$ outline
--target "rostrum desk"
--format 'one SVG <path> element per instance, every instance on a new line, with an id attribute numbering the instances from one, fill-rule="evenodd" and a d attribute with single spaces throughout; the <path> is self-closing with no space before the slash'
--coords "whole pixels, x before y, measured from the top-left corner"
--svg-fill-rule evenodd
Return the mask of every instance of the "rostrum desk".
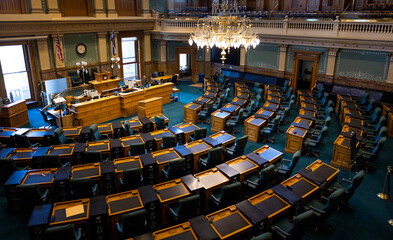
<path id="1" fill-rule="evenodd" d="M 199 129 L 199 127 L 195 125 L 191 122 L 187 123 L 183 123 L 173 126 L 174 127 L 184 132 L 185 138 L 185 142 L 189 142 L 190 140 L 190 136 L 193 135 L 195 130 L 198 129 Z"/>
<path id="2" fill-rule="evenodd" d="M 186 104 L 184 107 L 184 122 L 190 122 L 195 124 L 197 120 L 197 114 L 201 111 L 202 107 L 202 105 L 191 102 L 191 103 Z"/>
<path id="3" fill-rule="evenodd" d="M 341 168 L 347 170 L 351 169 L 353 162 L 352 164 L 351 155 L 351 139 L 346 137 L 340 134 L 336 140 L 335 139 L 333 153 L 333 157 L 330 164 L 333 166 Z M 356 147 L 357 149 L 360 143 L 357 140 Z"/>
<path id="4" fill-rule="evenodd" d="M 150 131 L 150 135 L 154 138 L 156 146 L 156 149 L 159 150 L 162 148 L 161 143 L 162 145 L 163 137 L 166 136 L 175 136 L 167 129 L 160 129 L 162 130 L 158 130 L 151 132 Z"/>
<path id="5" fill-rule="evenodd" d="M 337 180 L 338 172 L 339 174 L 339 169 L 333 167 L 325 163 L 318 159 L 309 165 L 302 171 L 299 172 L 302 176 L 303 177 L 317 185 L 322 189 L 323 189 L 329 185 L 333 182 Z M 316 181 L 314 180 L 318 178 L 322 180 Z M 309 172 L 304 172 L 307 171 Z M 303 174 L 306 173 L 308 174 Z M 316 176 L 318 177 L 313 177 Z"/>
<path id="6" fill-rule="evenodd" d="M 308 131 L 305 129 L 293 126 L 291 126 L 287 129 L 286 134 L 286 139 L 285 152 L 293 154 L 294 153 L 298 150 L 302 151 L 303 146 L 303 142 L 306 135 Z"/>
<path id="7" fill-rule="evenodd" d="M 127 156 L 130 150 L 130 145 L 133 144 L 141 143 L 145 143 L 143 139 L 142 139 L 140 135 L 135 135 L 133 136 L 129 136 L 120 138 L 122 146 L 124 150 L 124 156 Z"/>
<path id="8" fill-rule="evenodd" d="M 225 130 L 225 125 L 228 118 L 230 118 L 231 114 L 231 113 L 220 110 L 217 110 L 211 114 L 211 131 L 216 132 L 222 131 Z"/>
<path id="9" fill-rule="evenodd" d="M 303 202 L 303 206 L 319 189 L 319 187 L 308 180 L 304 178 L 299 174 L 297 174 L 282 182 L 281 183 L 284 187 L 288 188 L 292 191 L 298 196 L 302 198 Z"/>
<path id="10" fill-rule="evenodd" d="M 224 131 L 220 131 L 211 135 L 210 136 L 203 139 L 203 141 L 210 145 L 210 146 L 214 148 L 220 146 L 222 146 L 224 150 L 228 145 L 234 144 L 234 143 L 236 139 L 235 137 L 229 134 Z"/>
<path id="11" fill-rule="evenodd" d="M 105 90 L 111 89 L 119 87 L 121 79 L 120 78 L 116 78 L 114 79 L 109 79 L 101 81 L 94 80 L 89 82 L 93 87 L 96 91 L 97 90 L 99 94 L 100 93 Z"/>
<path id="12" fill-rule="evenodd" d="M 102 154 L 102 158 L 104 159 L 109 158 L 110 150 L 110 144 L 109 140 L 104 140 L 102 141 L 92 142 L 88 142 L 86 145 L 86 151 L 101 152 Z"/>
<path id="13" fill-rule="evenodd" d="M 257 143 L 259 141 L 260 131 L 261 127 L 262 127 L 266 124 L 266 120 L 254 117 L 255 116 L 251 116 L 244 121 L 245 131 L 244 135 L 248 135 L 249 137 L 249 141 Z"/>
<path id="14" fill-rule="evenodd" d="M 168 223 L 168 218 L 170 205 L 177 202 L 181 199 L 186 197 L 190 195 L 190 193 L 186 187 L 179 178 L 174 180 L 162 183 L 153 185 L 153 187 L 161 203 L 162 213 L 162 224 L 164 225 Z"/>
<path id="15" fill-rule="evenodd" d="M 243 185 L 243 181 L 249 176 L 253 174 L 257 173 L 259 166 L 255 163 L 243 155 L 237 158 L 230 160 L 225 163 L 226 164 L 230 167 L 238 172 L 239 172 L 240 176 L 239 180 Z"/>
<path id="16" fill-rule="evenodd" d="M 253 151 L 253 153 L 258 154 L 258 156 L 264 160 L 268 164 L 262 166 L 263 168 L 269 165 L 281 162 L 282 157 L 283 153 L 273 148 L 268 145 L 265 145 Z"/>
<path id="17" fill-rule="evenodd" d="M 161 150 L 153 152 L 152 151 L 152 155 L 156 161 L 158 166 L 158 178 L 161 183 L 163 181 L 163 177 L 162 170 L 166 168 L 168 165 L 168 163 L 169 161 L 181 158 L 181 157 L 173 148 L 170 148 Z"/>

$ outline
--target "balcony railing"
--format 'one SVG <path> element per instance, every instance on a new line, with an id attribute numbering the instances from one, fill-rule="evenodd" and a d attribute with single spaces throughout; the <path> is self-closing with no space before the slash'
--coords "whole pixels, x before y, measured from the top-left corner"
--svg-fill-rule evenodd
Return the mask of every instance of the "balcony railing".
<path id="1" fill-rule="evenodd" d="M 296 20 L 254 20 L 252 22 L 255 33 L 262 35 L 299 36 L 333 38 L 350 39 L 373 40 L 393 41 L 393 22 L 367 22 L 345 21 L 345 22 L 329 20 L 308 21 Z M 183 33 L 187 34 L 195 31 L 196 26 L 198 19 L 159 19 L 156 30 L 164 32 Z"/>

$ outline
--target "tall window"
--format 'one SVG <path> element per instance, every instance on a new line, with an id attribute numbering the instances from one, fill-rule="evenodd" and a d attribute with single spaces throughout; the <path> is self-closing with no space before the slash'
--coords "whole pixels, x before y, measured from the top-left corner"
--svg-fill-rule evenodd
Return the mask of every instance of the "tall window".
<path id="1" fill-rule="evenodd" d="M 24 49 L 23 45 L 14 45 L 10 46 L 0 46 L 0 62 L 2 75 L 8 99 L 9 98 L 14 101 L 19 100 L 31 99 L 31 95 L 29 81 L 25 56 Z"/>
<path id="2" fill-rule="evenodd" d="M 128 37 L 126 38 L 121 38 L 122 50 L 123 76 L 124 80 L 130 80 L 138 78 L 139 67 L 138 62 L 138 44 L 137 37 Z"/>

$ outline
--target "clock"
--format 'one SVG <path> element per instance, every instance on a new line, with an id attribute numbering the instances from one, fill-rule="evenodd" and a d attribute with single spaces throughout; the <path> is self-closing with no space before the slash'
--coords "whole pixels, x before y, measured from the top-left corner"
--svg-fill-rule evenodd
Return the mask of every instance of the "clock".
<path id="1" fill-rule="evenodd" d="M 86 45 L 82 43 L 81 43 L 77 45 L 76 48 L 76 53 L 79 55 L 84 55 L 86 53 L 87 49 Z"/>

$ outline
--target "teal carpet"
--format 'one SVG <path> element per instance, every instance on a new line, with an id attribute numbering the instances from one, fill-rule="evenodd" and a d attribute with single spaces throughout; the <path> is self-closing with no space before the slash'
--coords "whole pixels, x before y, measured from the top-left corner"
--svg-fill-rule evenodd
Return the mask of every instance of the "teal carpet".
<path id="1" fill-rule="evenodd" d="M 353 207 L 353 212 L 344 211 L 335 213 L 328 221 L 333 226 L 333 231 L 331 234 L 322 232 L 315 234 L 311 228 L 307 231 L 304 239 L 343 239 L 348 240 L 393 239 L 393 226 L 390 226 L 387 221 L 393 218 L 393 203 L 386 200 L 382 200 L 377 197 L 377 193 L 381 192 L 385 178 L 387 166 L 393 164 L 393 154 L 390 149 L 393 149 L 393 140 L 389 138 L 384 147 L 380 152 L 375 163 L 376 167 L 376 171 L 367 173 L 364 180 L 350 201 L 350 203 Z M 27 224 L 17 213 L 10 212 L 7 208 L 7 203 L 4 192 L 4 188 L 0 186 L 0 222 L 2 227 L 0 229 L 0 236 L 5 239 L 28 239 Z M 170 119 L 169 124 L 171 126 L 182 122 L 184 115 L 183 106 L 201 96 L 202 92 L 197 88 L 189 86 L 192 82 L 182 82 L 178 85 L 181 90 L 179 102 L 165 104 L 163 110 L 165 115 Z M 329 164 L 332 157 L 333 149 L 333 144 L 340 132 L 341 127 L 336 117 L 333 117 L 328 134 L 321 149 L 320 159 Z M 37 109 L 33 109 L 29 111 L 30 124 L 25 127 L 38 127 L 44 125 L 42 118 Z M 285 132 L 275 136 L 275 143 L 269 145 L 278 150 L 284 153 L 285 142 Z M 306 157 L 302 156 L 294 171 L 295 172 L 315 161 L 316 157 Z M 249 153 L 263 145 L 262 143 L 256 143 L 248 142 L 245 153 Z M 288 120 L 288 124 L 280 128 L 285 131 L 293 120 L 297 115 L 298 111 L 295 106 Z M 356 173 L 342 170 L 339 175 L 338 179 L 352 177 Z M 235 137 L 243 136 L 244 128 L 242 125 L 236 128 L 242 132 Z M 210 130 L 210 125 L 205 125 L 208 129 L 208 135 L 213 133 Z M 290 158 L 291 154 L 283 153 L 285 158 Z"/>

